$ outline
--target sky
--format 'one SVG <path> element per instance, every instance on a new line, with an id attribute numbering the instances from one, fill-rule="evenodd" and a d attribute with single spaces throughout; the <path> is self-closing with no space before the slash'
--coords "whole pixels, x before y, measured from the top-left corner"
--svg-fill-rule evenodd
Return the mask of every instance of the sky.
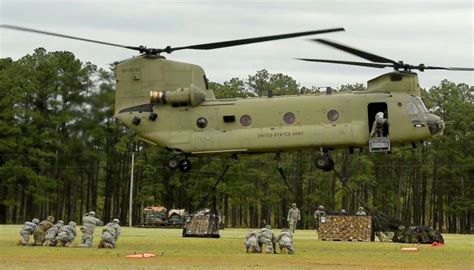
<path id="1" fill-rule="evenodd" d="M 266 69 L 271 73 L 282 73 L 292 77 L 303 87 L 338 87 L 344 84 L 361 83 L 391 70 L 298 61 L 294 58 L 314 58 L 353 61 L 365 60 L 341 51 L 310 41 L 311 38 L 324 38 L 398 61 L 402 59 L 405 63 L 452 67 L 474 67 L 474 12 L 472 0 L 401 0 L 347 1 L 339 0 L 249 1 L 203 0 L 199 1 L 91 0 L 0 0 L 0 24 L 10 24 L 91 39 L 132 46 L 144 45 L 148 47 L 163 48 L 169 45 L 174 47 L 261 36 L 339 27 L 344 27 L 347 31 L 207 51 L 189 50 L 177 51 L 164 57 L 173 60 L 196 64 L 204 68 L 208 78 L 212 81 L 221 83 L 235 77 L 245 79 L 259 70 Z M 71 51 L 84 62 L 90 62 L 106 69 L 110 64 L 139 54 L 131 50 L 11 30 L 0 28 L 0 57 L 10 57 L 16 59 L 31 53 L 38 47 L 43 47 L 50 51 Z M 419 75 L 421 87 L 427 88 L 437 85 L 444 79 L 473 86 L 474 72 L 426 71 Z"/>

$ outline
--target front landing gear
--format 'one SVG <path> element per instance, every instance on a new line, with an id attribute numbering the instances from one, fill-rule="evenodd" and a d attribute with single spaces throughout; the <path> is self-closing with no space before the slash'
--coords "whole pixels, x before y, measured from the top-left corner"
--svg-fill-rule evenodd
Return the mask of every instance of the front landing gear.
<path id="1" fill-rule="evenodd" d="M 334 162 L 326 153 L 322 153 L 319 157 L 316 158 L 315 162 L 315 166 L 320 169 L 326 172 L 332 171 L 334 168 Z"/>
<path id="2" fill-rule="evenodd" d="M 191 169 L 191 163 L 185 156 L 185 158 L 180 160 L 176 157 L 172 157 L 167 160 L 166 164 L 169 169 L 174 170 L 178 169 L 182 172 L 189 172 Z"/>

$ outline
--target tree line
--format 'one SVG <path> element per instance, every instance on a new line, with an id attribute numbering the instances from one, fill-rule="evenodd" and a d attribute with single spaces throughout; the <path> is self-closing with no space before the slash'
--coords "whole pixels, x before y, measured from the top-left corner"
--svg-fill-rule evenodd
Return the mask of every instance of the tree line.
<path id="1" fill-rule="evenodd" d="M 40 48 L 15 61 L 7 57 L 0 60 L 0 224 L 21 223 L 34 217 L 44 218 L 49 214 L 66 221 L 79 220 L 86 211 L 95 210 L 106 223 L 116 217 L 124 223 L 127 219 L 130 187 L 131 154 L 135 152 L 133 203 L 133 224 L 140 224 L 143 207 L 163 204 L 167 209 L 184 208 L 191 212 L 204 207 L 210 207 L 213 187 L 223 170 L 230 166 L 225 176 L 216 189 L 217 206 L 227 227 L 257 227 L 266 222 L 279 227 L 285 226 L 287 211 L 292 202 L 296 202 L 302 213 L 301 228 L 313 228 L 313 212 L 320 204 L 331 210 L 345 209 L 352 213 L 361 205 L 367 206 L 373 213 L 383 213 L 404 221 L 429 225 L 437 229 L 454 233 L 471 233 L 474 229 L 474 111 L 473 86 L 458 84 L 445 80 L 421 94 L 428 108 L 448 122 L 443 135 L 414 149 L 410 146 L 395 147 L 390 154 L 370 154 L 365 151 L 350 154 L 348 150 L 339 150 L 330 152 L 341 177 L 315 169 L 313 161 L 320 150 L 313 150 L 282 153 L 278 162 L 273 154 L 242 155 L 236 160 L 221 156 L 192 158 L 193 170 L 186 174 L 170 170 L 164 165 L 172 153 L 137 140 L 136 135 L 115 120 L 113 114 L 115 80 L 112 71 L 99 69 L 91 63 L 83 63 L 70 52 L 50 52 Z M 262 70 L 244 79 L 234 77 L 223 83 L 209 83 L 217 98 L 264 96 L 269 89 L 276 95 L 319 93 L 319 89 L 302 87 L 291 76 Z M 363 83 L 337 87 L 336 92 L 365 90 Z"/>

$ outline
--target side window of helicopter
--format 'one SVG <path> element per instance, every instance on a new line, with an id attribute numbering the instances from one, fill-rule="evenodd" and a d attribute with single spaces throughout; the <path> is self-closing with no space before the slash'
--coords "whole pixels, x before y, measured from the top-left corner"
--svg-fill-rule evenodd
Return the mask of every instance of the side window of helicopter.
<path id="1" fill-rule="evenodd" d="M 283 117 L 283 119 L 286 124 L 290 124 L 294 123 L 295 119 L 295 115 L 291 112 L 287 112 Z"/>
<path id="2" fill-rule="evenodd" d="M 242 115 L 240 119 L 240 122 L 242 126 L 249 126 L 251 124 L 252 120 L 250 116 L 248 115 Z"/>
<path id="3" fill-rule="evenodd" d="M 331 121 L 336 121 L 339 117 L 339 113 L 335 110 L 330 110 L 327 114 L 327 118 Z"/>
<path id="4" fill-rule="evenodd" d="M 208 124 L 207 120 L 203 117 L 201 117 L 197 119 L 196 123 L 197 127 L 202 128 L 200 129 L 206 128 Z"/>

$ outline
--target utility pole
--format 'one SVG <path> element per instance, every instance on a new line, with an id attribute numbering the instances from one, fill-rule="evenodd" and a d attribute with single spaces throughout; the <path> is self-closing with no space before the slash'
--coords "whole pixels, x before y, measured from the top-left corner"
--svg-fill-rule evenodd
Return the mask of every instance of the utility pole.
<path id="1" fill-rule="evenodd" d="M 132 213 L 133 195 L 133 184 L 134 178 L 133 180 L 134 172 L 134 152 L 132 152 L 131 172 L 130 185 L 129 203 L 129 227 L 132 227 Z"/>

